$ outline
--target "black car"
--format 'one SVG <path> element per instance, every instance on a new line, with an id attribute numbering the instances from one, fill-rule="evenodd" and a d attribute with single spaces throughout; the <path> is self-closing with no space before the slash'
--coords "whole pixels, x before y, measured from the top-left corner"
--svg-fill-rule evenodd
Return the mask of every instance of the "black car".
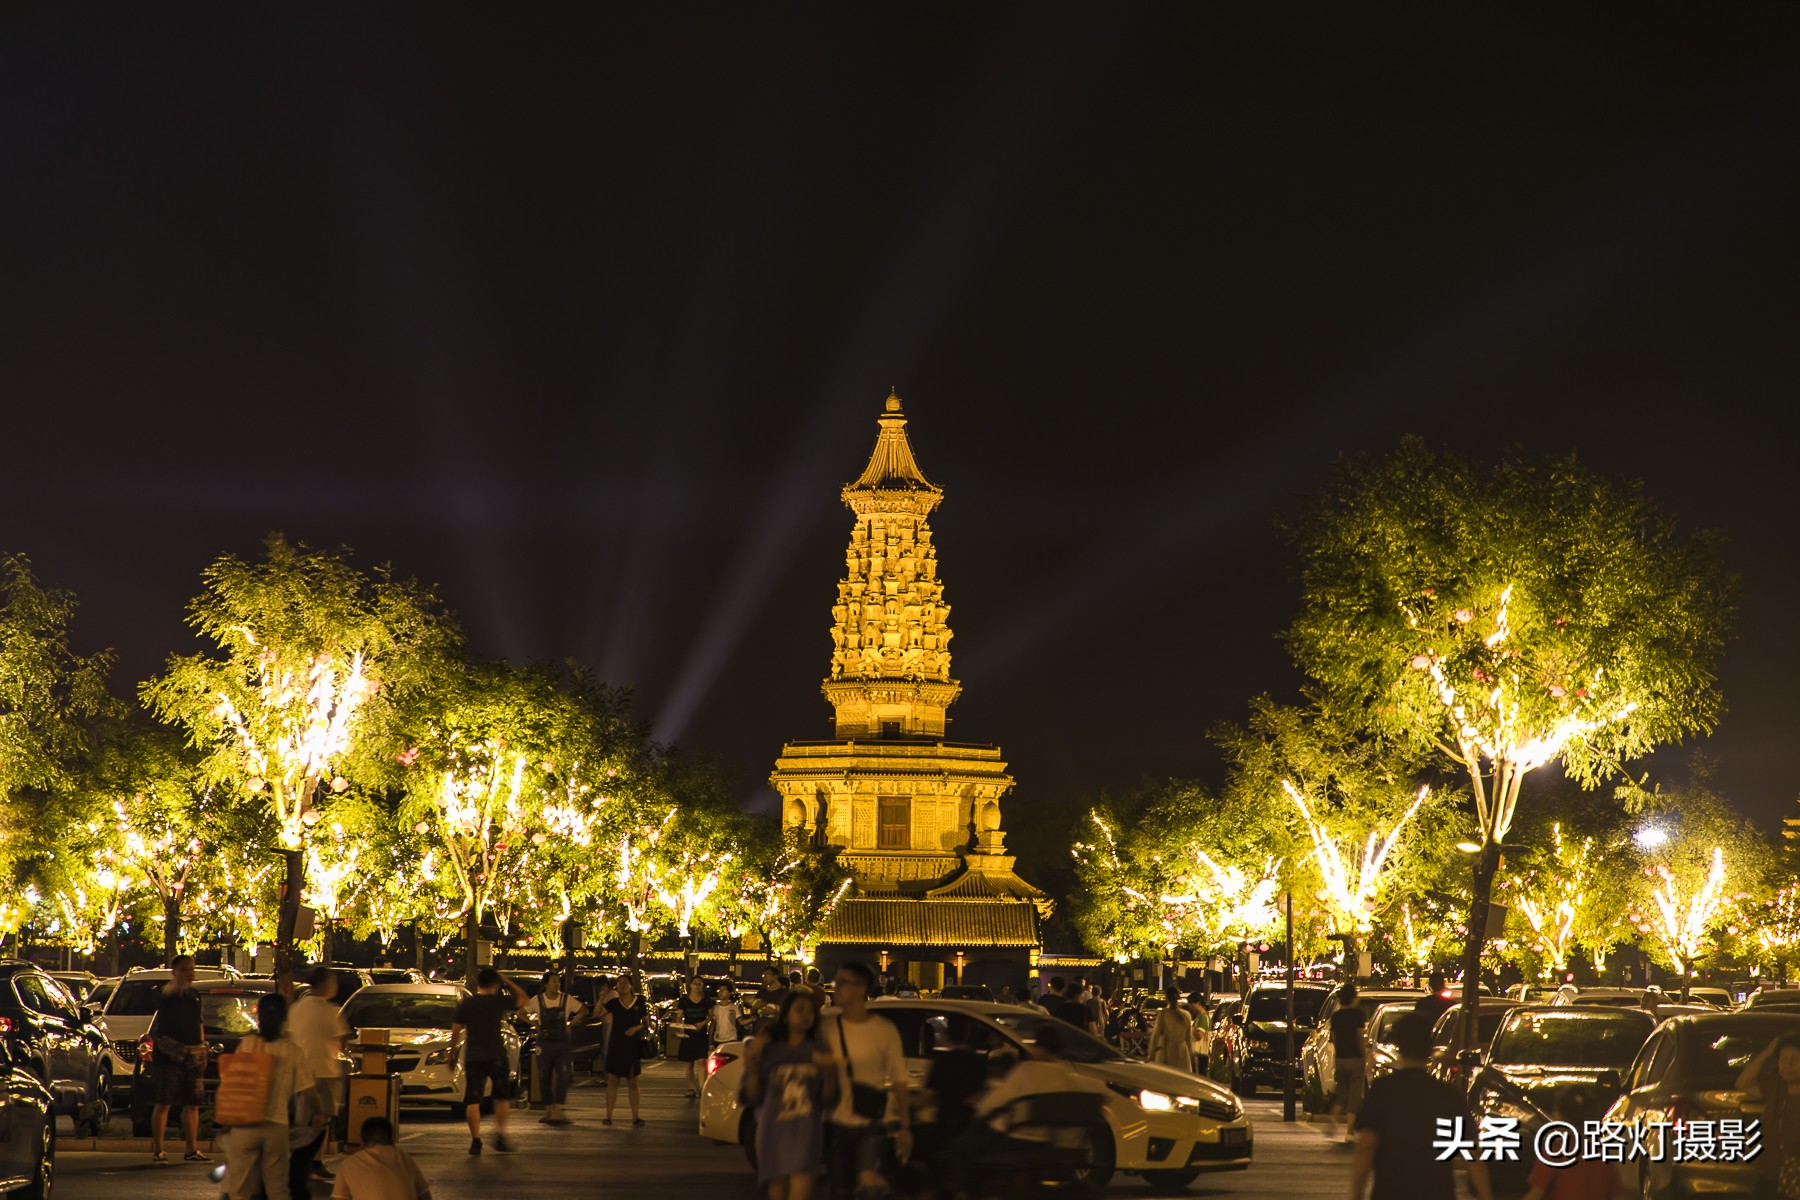
<path id="1" fill-rule="evenodd" d="M 4 1116 L 0 1120 L 0 1192 L 30 1200 L 50 1200 L 55 1156 L 55 1104 L 51 1091 L 38 1076 L 35 1064 L 24 1053 L 23 1045 L 10 1038 L 0 1038 L 0 1104 L 4 1104 Z"/>
<path id="2" fill-rule="evenodd" d="M 1645 1011 L 1604 1006 L 1553 1006 L 1521 1005 L 1508 1011 L 1494 1035 L 1484 1060 L 1470 1078 L 1468 1095 L 1471 1114 L 1478 1121 L 1489 1118 L 1517 1120 L 1521 1146 L 1532 1146 L 1537 1130 L 1552 1117 L 1558 1094 L 1571 1085 L 1582 1084 L 1594 1091 L 1603 1108 L 1621 1093 L 1624 1076 L 1655 1026 L 1655 1019 Z M 1497 1186 L 1521 1186 L 1530 1162 L 1492 1162 Z"/>
<path id="3" fill-rule="evenodd" d="M 1253 987 L 1241 1006 L 1231 1013 L 1228 1033 L 1231 1088 L 1241 1095 L 1253 1095 L 1259 1085 L 1281 1086 L 1286 1075 L 1288 1034 L 1287 1013 L 1288 996 L 1285 984 Z M 1294 990 L 1293 1064 L 1297 1086 L 1299 1082 L 1298 1055 L 1316 1024 L 1332 989 L 1319 985 L 1297 985 Z"/>
<path id="4" fill-rule="evenodd" d="M 37 1074 L 53 1096 L 56 1112 L 70 1114 L 78 1123 L 105 1124 L 105 1109 L 110 1093 L 110 1079 L 105 1062 L 107 1043 L 91 1012 L 76 1001 L 61 984 L 35 965 L 22 960 L 0 960 L 0 1033 L 15 1047 L 14 1060 Z"/>
<path id="5" fill-rule="evenodd" d="M 193 986 L 200 999 L 203 1029 L 207 1040 L 208 1058 L 203 1078 L 204 1089 L 209 1096 L 218 1087 L 219 1055 L 234 1051 L 244 1035 L 255 1032 L 257 1006 L 263 996 L 278 989 L 274 980 L 197 980 Z M 154 1087 L 150 1076 L 155 1033 L 153 1025 L 139 1041 L 131 1093 L 130 1111 L 133 1136 L 150 1137 L 154 1102 Z M 180 1109 L 171 1108 L 170 1120 L 173 1124 Z M 306 988 L 297 988 L 296 997 L 305 993 Z"/>

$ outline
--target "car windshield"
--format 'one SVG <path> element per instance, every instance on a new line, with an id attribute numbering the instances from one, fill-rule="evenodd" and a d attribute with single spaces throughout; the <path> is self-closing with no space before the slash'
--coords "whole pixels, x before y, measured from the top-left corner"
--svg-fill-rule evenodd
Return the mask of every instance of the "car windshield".
<path id="1" fill-rule="evenodd" d="M 1413 1012 L 1410 1005 L 1387 1004 L 1378 1009 L 1374 1017 L 1369 1033 L 1370 1040 L 1376 1044 L 1391 1044 L 1393 1031 L 1400 1020 Z"/>
<path id="2" fill-rule="evenodd" d="M 119 985 L 107 1009 L 107 1015 L 132 1017 L 153 1015 L 158 998 L 167 980 L 126 980 Z"/>
<path id="3" fill-rule="evenodd" d="M 1107 1044 L 1072 1026 L 1065 1025 L 1057 1029 L 1060 1046 L 1056 1057 L 1075 1063 L 1092 1063 L 1122 1061 L 1124 1056 Z M 1049 1019 L 1027 1011 L 990 1014 L 992 1019 L 1024 1042 L 1034 1042 L 1037 1027 Z"/>
<path id="4" fill-rule="evenodd" d="M 1629 1065 L 1649 1035 L 1653 1024 L 1647 1016 L 1569 1012 L 1565 1010 L 1539 1010 L 1512 1014 L 1494 1041 L 1491 1058 L 1497 1064 L 1613 1067 L 1623 1069 Z"/>
<path id="5" fill-rule="evenodd" d="M 1491 1041 L 1496 1031 L 1511 1010 L 1507 1008 L 1483 1008 L 1478 1010 L 1477 1027 L 1478 1041 L 1484 1045 Z M 1433 1043 L 1437 1046 L 1447 1046 L 1460 1026 L 1459 1009 L 1453 1006 L 1440 1020 L 1433 1033 Z"/>
<path id="6" fill-rule="evenodd" d="M 343 1017 L 346 1023 L 356 1028 L 418 1028 L 449 1029 L 458 999 L 457 995 L 442 993 L 405 993 L 373 994 L 364 990 L 344 1004 Z"/>
<path id="7" fill-rule="evenodd" d="M 117 985 L 110 982 L 102 982 L 96 986 L 87 999 L 88 1003 L 97 1010 L 103 1009 L 113 993 Z"/>
<path id="8" fill-rule="evenodd" d="M 200 993 L 202 1021 L 206 1033 L 231 1037 L 240 1037 L 256 1031 L 256 1009 L 264 992 L 215 992 L 205 991 Z"/>
<path id="9" fill-rule="evenodd" d="M 412 971 L 408 969 L 388 968 L 375 968 L 370 971 L 373 982 L 381 984 L 415 982 Z"/>
<path id="10" fill-rule="evenodd" d="M 1285 989 L 1258 991 L 1250 997 L 1247 1020 L 1252 1023 L 1285 1021 L 1287 1017 L 1287 997 Z M 1316 1023 L 1326 995 L 1322 989 L 1296 989 L 1294 996 L 1294 1009 L 1296 1024 L 1309 1025 Z"/>

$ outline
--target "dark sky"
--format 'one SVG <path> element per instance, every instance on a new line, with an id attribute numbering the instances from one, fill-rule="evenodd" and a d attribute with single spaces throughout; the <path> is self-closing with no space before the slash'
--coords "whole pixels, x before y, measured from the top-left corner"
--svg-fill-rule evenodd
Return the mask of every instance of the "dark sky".
<path id="1" fill-rule="evenodd" d="M 948 493 L 936 524 L 964 691 L 953 736 L 1002 743 L 1020 781 L 1008 826 L 1149 776 L 1216 774 L 1205 730 L 1297 682 L 1277 639 L 1297 601 L 1275 522 L 1341 453 L 1390 448 L 1407 431 L 1470 453 L 1520 444 L 1640 477 L 1688 523 L 1724 529 L 1744 584 L 1741 635 L 1722 664 L 1729 716 L 1711 745 L 1725 790 L 1768 827 L 1792 807 L 1800 636 L 1792 459 L 1800 284 L 1800 6 L 1483 10 L 1462 23 L 1378 25 L 1363 11 L 1238 22 L 1219 7 L 904 6 L 851 26 L 758 5 L 723 21 L 635 6 L 585 26 L 525 25 L 514 9 L 320 20 L 308 6 L 259 6 L 254 16 L 76 25 L 64 6 L 8 7 L 0 23 L 0 440 L 0 549 L 28 552 L 44 580 L 78 590 L 82 644 L 117 646 L 123 691 L 184 644 L 183 608 L 206 561 L 277 529 L 436 581 L 483 653 L 581 659 L 635 692 L 655 730 L 761 780 L 784 738 L 825 736 L 829 610 L 850 520 L 835 493 L 865 462 L 886 388 L 899 385 L 922 466 Z"/>

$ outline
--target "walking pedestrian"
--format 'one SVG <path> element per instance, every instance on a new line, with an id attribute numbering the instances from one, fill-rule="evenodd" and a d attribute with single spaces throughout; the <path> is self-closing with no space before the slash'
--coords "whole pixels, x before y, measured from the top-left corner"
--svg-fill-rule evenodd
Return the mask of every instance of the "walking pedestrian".
<path id="1" fill-rule="evenodd" d="M 1450 1008 L 1454 1006 L 1449 996 L 1445 976 L 1440 970 L 1430 973 L 1427 993 L 1415 1002 L 1413 1011 L 1426 1022 L 1428 1030 L 1434 1028 L 1439 1018 Z"/>
<path id="2" fill-rule="evenodd" d="M 522 988 L 492 967 L 483 967 L 477 975 L 478 992 L 463 999 L 453 1013 L 449 1055 L 454 1063 L 459 1046 L 465 1047 L 463 1058 L 465 1113 L 471 1137 L 469 1155 L 479 1155 L 484 1147 L 481 1135 L 481 1102 L 490 1082 L 495 1109 L 495 1150 L 509 1153 L 513 1147 L 506 1134 L 513 1085 L 502 1030 L 503 1022 L 525 1007 L 530 999 Z M 500 993 L 502 983 L 510 990 L 510 996 Z"/>
<path id="3" fill-rule="evenodd" d="M 764 1029 L 774 1020 L 788 993 L 785 977 L 775 965 L 771 964 L 763 970 L 761 991 L 757 1003 L 757 1026 L 759 1030 Z"/>
<path id="4" fill-rule="evenodd" d="M 681 1033 L 677 1057 L 685 1066 L 687 1085 L 686 1099 L 697 1099 L 704 1076 L 704 1064 L 710 1049 L 707 1027 L 712 1005 L 706 999 L 704 981 L 697 976 L 689 979 L 685 996 L 676 1005 L 676 1021 L 672 1027 Z"/>
<path id="5" fill-rule="evenodd" d="M 394 1144 L 395 1126 L 385 1117 L 378 1116 L 365 1119 L 361 1128 L 363 1148 L 340 1163 L 331 1200 L 431 1200 L 431 1191 L 422 1173 L 412 1158 Z"/>
<path id="6" fill-rule="evenodd" d="M 611 1126 L 620 1082 L 626 1083 L 633 1127 L 643 1127 L 645 1123 L 640 1117 L 639 1077 L 644 1049 L 643 1038 L 648 1024 L 644 998 L 637 994 L 630 975 L 621 975 L 618 980 L 616 996 L 606 1004 L 606 1023 L 610 1030 L 605 1062 L 607 1076 L 605 1125 Z"/>
<path id="7" fill-rule="evenodd" d="M 1171 987 L 1166 992 L 1167 1003 L 1158 1013 L 1150 1034 L 1149 1061 L 1189 1074 L 1193 1073 L 1193 1021 L 1181 1004 L 1179 989 Z"/>
<path id="8" fill-rule="evenodd" d="M 151 1069 L 154 1101 L 152 1109 L 152 1162 L 160 1165 L 169 1162 L 164 1149 L 168 1113 L 172 1106 L 181 1106 L 181 1124 L 186 1150 L 184 1162 L 203 1163 L 213 1161 L 198 1150 L 198 1114 L 204 1099 L 203 1077 L 208 1059 L 199 998 L 193 989 L 194 965 L 191 957 L 183 954 L 171 961 L 171 977 L 157 998 L 149 1030 L 153 1046 Z"/>
<path id="9" fill-rule="evenodd" d="M 1365 1059 L 1365 1030 L 1367 1018 L 1358 1001 L 1358 993 L 1353 983 L 1348 983 L 1338 992 L 1338 1008 L 1329 1017 L 1329 1032 L 1333 1049 L 1336 1092 L 1332 1107 L 1332 1115 L 1344 1114 L 1352 1122 L 1361 1108 L 1366 1080 Z M 1345 1141 L 1355 1141 L 1354 1133 L 1346 1130 Z"/>
<path id="10" fill-rule="evenodd" d="M 709 1017 L 709 1032 L 711 1044 L 715 1047 L 726 1042 L 737 1041 L 741 1035 L 740 1028 L 743 1023 L 742 1014 L 736 1001 L 735 991 L 730 983 L 722 984 L 715 995 Z"/>
<path id="11" fill-rule="evenodd" d="M 1746 1064 L 1735 1084 L 1749 1102 L 1762 1101 L 1762 1152 L 1754 1159 L 1759 1197 L 1786 1199 L 1800 1196 L 1800 1034 L 1780 1034 Z"/>
<path id="12" fill-rule="evenodd" d="M 348 1041 L 350 1031 L 335 1001 L 338 987 L 337 973 L 328 966 L 315 966 L 308 978 L 308 992 L 290 1007 L 285 1025 L 289 1037 L 307 1057 L 308 1067 L 317 1083 L 318 1107 L 327 1122 L 343 1106 L 341 1055 Z M 316 1167 L 322 1178 L 331 1178 L 317 1159 L 325 1143 L 324 1126 L 315 1138 L 304 1137 L 312 1123 L 296 1124 L 296 1141 L 290 1154 L 290 1180 L 297 1182 L 296 1196 L 303 1196 L 305 1183 Z"/>
<path id="13" fill-rule="evenodd" d="M 1188 996 L 1188 1011 L 1193 1023 L 1194 1037 L 1194 1073 L 1203 1077 L 1209 1074 L 1213 1032 L 1209 1001 L 1210 997 L 1203 991 Z"/>
<path id="14" fill-rule="evenodd" d="M 562 990 L 560 973 L 552 969 L 544 973 L 540 991 L 535 1000 L 538 1033 L 536 1070 L 540 1073 L 546 1113 L 539 1123 L 562 1126 L 572 1124 L 563 1112 L 573 1075 L 573 1053 L 572 1026 L 579 1024 L 588 1012 L 580 1000 Z"/>
<path id="15" fill-rule="evenodd" d="M 1354 1123 L 1356 1139 L 1350 1200 L 1453 1200 L 1456 1194 L 1453 1161 L 1439 1156 L 1439 1120 L 1472 1142 L 1476 1133 L 1463 1098 L 1455 1087 L 1430 1076 L 1427 1061 L 1432 1048 L 1431 1027 L 1419 1013 L 1412 1013 L 1397 1022 L 1392 1035 L 1399 1061 L 1395 1069 L 1369 1087 Z M 1479 1200 L 1493 1200 L 1487 1164 L 1475 1157 L 1466 1162 L 1469 1179 Z"/>
<path id="16" fill-rule="evenodd" d="M 237 1054 L 268 1054 L 273 1061 L 261 1123 L 235 1125 L 223 1137 L 226 1161 L 224 1187 L 227 1200 L 251 1200 L 260 1192 L 264 1197 L 305 1196 L 305 1191 L 293 1192 L 290 1171 L 292 1136 L 290 1130 L 290 1104 L 303 1093 L 318 1091 L 305 1051 L 288 1034 L 286 1024 L 289 1011 L 286 998 L 275 992 L 263 995 L 257 1005 L 257 1031 L 240 1039 Z M 308 1109 L 311 1124 L 322 1134 L 325 1120 L 322 1095 Z"/>
<path id="17" fill-rule="evenodd" d="M 769 1200 L 809 1200 L 823 1155 L 825 1115 L 838 1100 L 839 1075 L 837 1059 L 819 1039 L 817 1004 L 810 990 L 792 991 L 767 1031 L 752 1039 L 746 1048 L 744 1072 L 741 1087 L 743 1104 L 756 1110 L 755 1134 L 758 1181 L 768 1188 Z"/>
<path id="18" fill-rule="evenodd" d="M 841 1059 L 840 1094 L 827 1131 L 827 1153 L 832 1194 L 847 1198 L 854 1192 L 879 1194 L 888 1190 L 883 1173 L 889 1141 L 887 1124 L 890 1116 L 898 1123 L 892 1138 L 895 1152 L 902 1163 L 910 1157 L 912 1147 L 910 1086 L 901 1039 L 895 1025 L 871 1011 L 868 1003 L 876 986 L 876 973 L 864 963 L 853 961 L 839 967 L 833 992 L 839 1013 L 825 1018 L 821 1036 L 828 1050 L 835 1049 Z M 882 1089 L 892 1088 L 893 1103 Z"/>

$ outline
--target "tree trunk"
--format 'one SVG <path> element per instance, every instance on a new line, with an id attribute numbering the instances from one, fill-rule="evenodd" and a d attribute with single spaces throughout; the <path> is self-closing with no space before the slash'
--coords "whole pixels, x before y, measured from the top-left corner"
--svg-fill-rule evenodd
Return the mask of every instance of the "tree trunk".
<path id="1" fill-rule="evenodd" d="M 473 991 L 477 988 L 477 977 L 480 967 L 479 960 L 479 942 L 480 926 L 479 917 L 475 907 L 472 903 L 468 908 L 465 918 L 464 938 L 465 942 L 465 983 Z"/>
<path id="2" fill-rule="evenodd" d="M 110 975 L 117 977 L 123 974 L 121 966 L 122 958 L 121 936 L 119 926 L 115 924 L 110 934 Z"/>
<path id="3" fill-rule="evenodd" d="M 321 918 L 322 922 L 319 934 L 320 942 L 319 962 L 323 965 L 330 965 L 333 961 L 334 947 L 333 940 L 333 922 L 328 918 Z"/>
<path id="4" fill-rule="evenodd" d="M 635 985 L 641 978 L 641 964 L 643 937 L 642 930 L 633 930 L 631 934 L 631 946 L 629 959 L 631 974 Z"/>
<path id="5" fill-rule="evenodd" d="M 1486 940 L 1486 931 L 1493 881 L 1497 870 L 1499 851 L 1491 839 L 1484 838 L 1482 849 L 1475 859 L 1472 897 L 1468 919 L 1468 932 L 1463 955 L 1463 992 L 1459 1042 L 1464 1050 L 1479 1050 L 1477 1010 L 1479 1001 L 1480 963 Z"/>
<path id="6" fill-rule="evenodd" d="M 171 964 L 177 955 L 181 921 L 180 894 L 172 891 L 164 897 L 164 965 Z"/>
<path id="7" fill-rule="evenodd" d="M 282 851 L 285 867 L 278 918 L 274 970 L 278 990 L 283 994 L 291 996 L 297 963 L 295 939 L 297 934 L 304 880 L 304 858 L 299 850 Z"/>

